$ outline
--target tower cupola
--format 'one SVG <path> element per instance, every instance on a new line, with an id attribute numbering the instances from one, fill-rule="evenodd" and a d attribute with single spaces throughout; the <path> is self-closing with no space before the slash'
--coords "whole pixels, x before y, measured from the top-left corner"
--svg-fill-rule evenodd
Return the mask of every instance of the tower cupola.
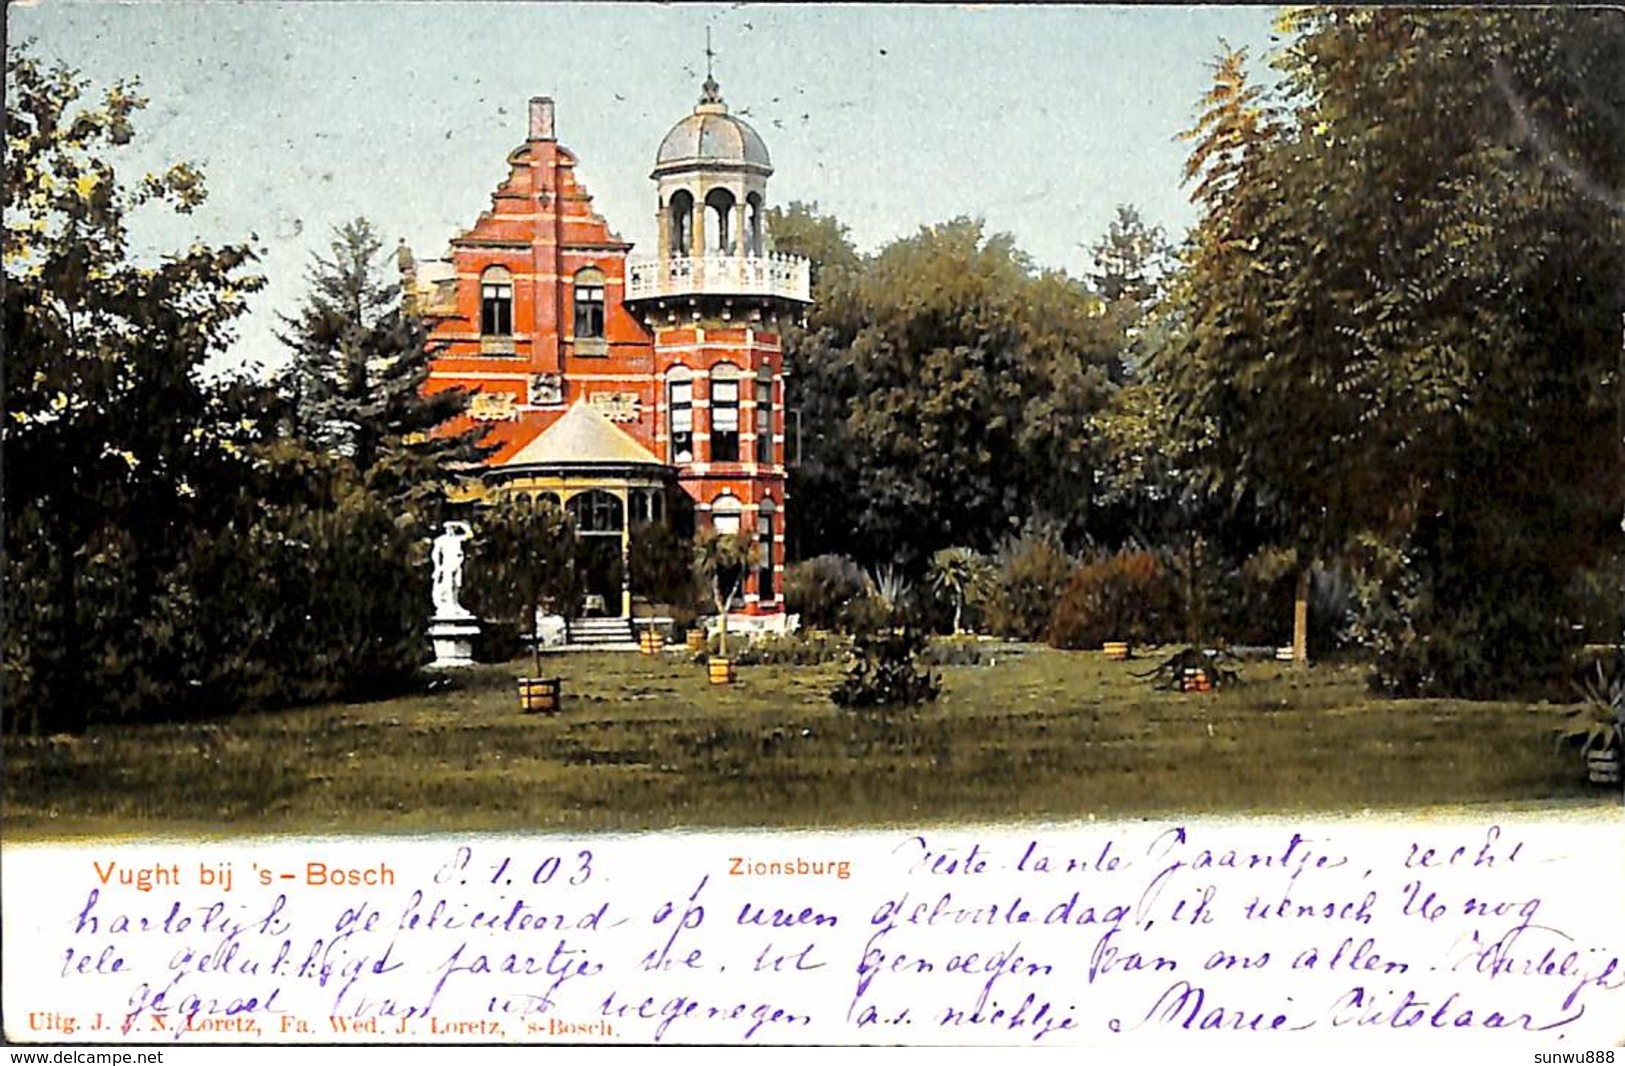
<path id="1" fill-rule="evenodd" d="M 707 77 L 700 100 L 692 114 L 679 121 L 663 139 L 659 148 L 652 177 L 658 181 L 665 177 L 700 171 L 720 172 L 733 171 L 758 175 L 765 180 L 773 170 L 765 143 L 753 128 L 742 119 L 729 113 L 715 79 Z"/>
<path id="2" fill-rule="evenodd" d="M 767 226 L 768 178 L 774 173 L 770 155 L 762 138 L 746 121 L 729 111 L 718 84 L 709 70 L 694 111 L 675 124 L 660 142 L 651 176 L 657 187 L 657 257 L 634 261 L 629 264 L 627 300 L 664 302 L 672 298 L 758 297 L 798 306 L 810 303 L 810 271 L 805 259 L 773 255 Z"/>

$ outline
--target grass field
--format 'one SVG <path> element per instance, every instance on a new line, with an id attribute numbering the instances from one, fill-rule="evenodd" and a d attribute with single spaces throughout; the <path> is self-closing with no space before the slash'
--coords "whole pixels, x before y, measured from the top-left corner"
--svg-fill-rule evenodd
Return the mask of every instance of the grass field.
<path id="1" fill-rule="evenodd" d="M 865 825 L 977 820 L 1062 819 L 1184 812 L 1333 811 L 1455 805 L 1618 804 L 1618 798 L 1585 785 L 1577 756 L 1554 750 L 1550 735 L 1562 709 L 1540 704 L 1373 700 L 1355 667 L 1249 665 L 1242 684 L 1219 693 L 1190 695 L 1155 691 L 1130 675 L 1145 662 L 1114 663 L 1097 654 L 1011 647 L 983 666 L 946 668 L 942 699 L 917 711 L 863 716 L 839 710 L 827 699 L 839 667 L 743 667 L 736 687 L 714 689 L 686 658 L 615 654 L 558 657 L 545 665 L 564 679 L 565 711 L 555 718 L 519 715 L 511 680 L 525 665 L 469 671 L 452 687 L 386 702 L 316 707 L 190 723 L 98 728 L 83 737 L 6 741 L 4 826 L 8 838 L 110 835 L 542 830 Z"/>

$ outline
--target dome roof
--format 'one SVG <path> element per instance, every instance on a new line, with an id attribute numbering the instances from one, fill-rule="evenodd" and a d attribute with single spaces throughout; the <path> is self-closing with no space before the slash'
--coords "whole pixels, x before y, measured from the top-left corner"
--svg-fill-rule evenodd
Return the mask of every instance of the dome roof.
<path id="1" fill-rule="evenodd" d="M 768 175 L 773 171 L 767 147 L 754 129 L 741 119 L 730 114 L 722 101 L 715 82 L 707 80 L 705 94 L 692 114 L 679 121 L 663 138 L 657 154 L 654 174 L 708 166 L 742 167 Z"/>

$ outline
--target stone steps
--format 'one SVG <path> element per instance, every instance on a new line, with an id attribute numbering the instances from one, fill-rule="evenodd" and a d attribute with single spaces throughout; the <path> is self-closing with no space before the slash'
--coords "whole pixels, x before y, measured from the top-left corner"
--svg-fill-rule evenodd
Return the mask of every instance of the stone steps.
<path id="1" fill-rule="evenodd" d="M 630 645 L 636 648 L 636 641 L 630 620 L 623 618 L 584 618 L 572 620 L 568 623 L 568 643 L 575 645 Z"/>

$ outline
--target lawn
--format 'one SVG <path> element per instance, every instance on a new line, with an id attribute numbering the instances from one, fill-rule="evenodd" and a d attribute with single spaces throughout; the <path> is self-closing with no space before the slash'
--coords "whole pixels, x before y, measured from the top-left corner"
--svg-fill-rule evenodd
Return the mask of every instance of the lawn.
<path id="1" fill-rule="evenodd" d="M 1200 696 L 1156 691 L 1130 674 L 1145 662 L 1111 663 L 1098 653 L 1011 647 L 983 665 L 948 667 L 941 700 L 915 711 L 860 715 L 838 709 L 827 699 L 839 667 L 741 667 L 738 685 L 715 689 L 686 657 L 613 654 L 557 657 L 546 665 L 563 678 L 565 709 L 557 718 L 520 715 L 511 680 L 525 665 L 471 670 L 450 687 L 384 702 L 314 707 L 188 723 L 96 728 L 83 737 L 6 741 L 4 826 L 8 838 L 101 835 L 648 829 L 675 827 L 829 826 L 983 820 L 1062 819 L 1186 812 L 1331 811 L 1477 805 L 1606 804 L 1612 797 L 1585 785 L 1578 758 L 1553 749 L 1551 731 L 1562 709 L 1537 704 L 1378 700 L 1366 694 L 1358 667 L 1250 664 L 1239 686 Z"/>

